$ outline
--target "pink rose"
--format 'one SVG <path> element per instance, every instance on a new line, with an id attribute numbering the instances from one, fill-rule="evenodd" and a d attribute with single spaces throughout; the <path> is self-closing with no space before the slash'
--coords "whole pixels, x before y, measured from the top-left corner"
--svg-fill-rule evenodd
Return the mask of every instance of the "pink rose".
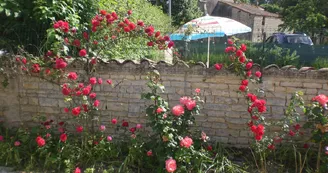
<path id="1" fill-rule="evenodd" d="M 112 141 L 112 137 L 111 136 L 107 136 L 107 140 L 108 142 Z"/>
<path id="2" fill-rule="evenodd" d="M 142 127 L 142 125 L 141 124 L 137 124 L 136 127 L 137 129 L 141 129 Z"/>
<path id="3" fill-rule="evenodd" d="M 184 97 L 186 96 L 180 98 L 180 104 L 185 105 L 192 99 L 189 97 Z"/>
<path id="4" fill-rule="evenodd" d="M 106 129 L 105 125 L 101 125 L 99 128 L 100 131 L 105 131 Z"/>
<path id="5" fill-rule="evenodd" d="M 172 173 L 176 170 L 177 167 L 176 162 L 174 159 L 170 158 L 171 159 L 167 159 L 165 163 L 166 164 L 165 169 L 166 167 L 167 172 Z"/>
<path id="6" fill-rule="evenodd" d="M 111 85 L 112 84 L 112 80 L 108 80 L 110 79 L 106 80 L 107 83 Z"/>
<path id="7" fill-rule="evenodd" d="M 197 94 L 200 93 L 201 90 L 198 88 L 196 88 L 195 91 Z"/>
<path id="8" fill-rule="evenodd" d="M 193 143 L 193 140 L 187 136 L 185 138 L 180 141 L 180 145 L 181 147 L 190 148 L 190 147 Z"/>
<path id="9" fill-rule="evenodd" d="M 182 116 L 180 115 L 184 114 L 184 107 L 180 105 L 176 105 L 178 106 L 174 106 L 172 109 L 172 111 L 173 115 L 178 116 Z"/>
<path id="10" fill-rule="evenodd" d="M 15 141 L 14 143 L 14 147 L 15 146 L 17 147 L 21 145 L 20 141 Z"/>
<path id="11" fill-rule="evenodd" d="M 4 141 L 4 138 L 1 134 L 0 137 L 0 141 Z"/>
<path id="12" fill-rule="evenodd" d="M 160 107 L 156 109 L 156 113 L 159 114 L 163 112 L 163 109 Z"/>
<path id="13" fill-rule="evenodd" d="M 321 94 L 317 96 L 316 95 L 313 99 L 312 97 L 312 101 L 317 101 L 318 102 L 323 106 L 325 106 L 328 101 L 328 97 L 325 95 Z"/>
<path id="14" fill-rule="evenodd" d="M 196 105 L 196 101 L 194 100 L 192 100 L 188 102 L 187 101 L 186 106 L 189 111 L 193 110 Z"/>

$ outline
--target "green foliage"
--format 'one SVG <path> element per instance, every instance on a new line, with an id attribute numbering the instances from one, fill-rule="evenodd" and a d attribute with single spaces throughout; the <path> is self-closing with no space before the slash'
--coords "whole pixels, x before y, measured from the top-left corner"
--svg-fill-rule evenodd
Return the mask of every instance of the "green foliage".
<path id="1" fill-rule="evenodd" d="M 316 34 L 326 34 L 328 33 L 321 33 L 328 28 L 328 8 L 326 0 L 282 0 L 278 5 L 283 9 L 281 13 L 284 22 L 281 27 L 284 29 L 293 30 L 307 33 L 313 36 Z"/>
<path id="2" fill-rule="evenodd" d="M 4 0 L 0 5 L 0 31 L 1 35 L 0 44 L 0 48 L 5 48 L 8 50 L 17 51 L 17 46 L 23 47 L 28 51 L 35 54 L 40 54 L 44 49 L 43 47 L 46 40 L 46 33 L 48 28 L 52 26 L 52 22 L 60 19 L 69 21 L 72 24 L 78 27 L 82 27 L 89 22 L 91 18 L 98 10 L 98 6 L 97 1 L 93 0 L 28 0 Z"/>
<path id="3" fill-rule="evenodd" d="M 316 58 L 316 59 L 312 66 L 316 69 L 324 68 L 328 68 L 328 57 L 320 57 Z"/>
<path id="4" fill-rule="evenodd" d="M 257 63 L 263 66 L 266 66 L 271 64 L 275 64 L 279 66 L 280 67 L 282 67 L 286 65 L 293 65 L 297 67 L 300 65 L 299 60 L 299 56 L 296 51 L 291 52 L 290 49 L 280 47 L 275 45 L 272 47 L 267 46 L 264 49 L 260 47 L 256 47 L 250 42 L 245 42 L 246 45 L 247 43 L 248 49 L 245 56 L 250 57 L 252 57 L 253 62 Z"/>
<path id="5" fill-rule="evenodd" d="M 172 20 L 172 24 L 177 27 L 179 27 L 184 24 L 188 22 L 193 19 L 200 17 L 204 14 L 203 13 L 200 9 L 198 5 L 199 0 L 181 0 L 175 1 L 177 0 L 172 0 L 171 9 Z M 164 12 L 168 14 L 169 12 L 168 5 L 165 1 L 159 2 L 157 0 L 155 4 L 158 5 L 162 6 Z"/>
<path id="6" fill-rule="evenodd" d="M 276 4 L 262 4 L 261 7 L 263 8 L 267 11 L 272 13 L 276 13 L 280 14 L 283 9 L 278 5 Z"/>

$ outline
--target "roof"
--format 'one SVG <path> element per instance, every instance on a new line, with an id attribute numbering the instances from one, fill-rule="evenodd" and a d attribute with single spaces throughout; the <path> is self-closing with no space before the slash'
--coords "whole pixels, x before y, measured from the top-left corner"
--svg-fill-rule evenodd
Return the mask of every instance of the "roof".
<path id="1" fill-rule="evenodd" d="M 281 17 L 277 14 L 266 11 L 263 9 L 257 6 L 247 4 L 243 3 L 238 3 L 228 2 L 220 0 L 218 3 L 222 3 L 233 7 L 241 10 L 248 13 L 259 16 L 272 17 L 274 17 L 278 18 Z"/>

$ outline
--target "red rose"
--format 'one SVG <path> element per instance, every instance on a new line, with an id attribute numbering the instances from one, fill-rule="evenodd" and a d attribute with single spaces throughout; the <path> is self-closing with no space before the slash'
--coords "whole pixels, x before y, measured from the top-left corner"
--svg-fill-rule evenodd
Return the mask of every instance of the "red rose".
<path id="1" fill-rule="evenodd" d="M 102 84 L 103 82 L 104 81 L 100 78 L 98 78 L 98 84 Z"/>
<path id="2" fill-rule="evenodd" d="M 40 136 L 39 135 L 36 139 L 37 144 L 39 147 L 43 147 L 46 143 L 45 139 L 44 139 Z"/>
<path id="3" fill-rule="evenodd" d="M 249 77 L 253 74 L 252 73 L 250 70 L 246 72 L 246 76 Z"/>
<path id="4" fill-rule="evenodd" d="M 125 121 L 123 121 L 122 126 L 124 127 L 128 127 L 129 125 L 129 123 Z"/>
<path id="5" fill-rule="evenodd" d="M 131 24 L 130 22 L 128 26 L 130 30 L 135 30 L 136 26 L 135 24 L 131 22 Z"/>
<path id="6" fill-rule="evenodd" d="M 81 133 L 83 130 L 83 126 L 77 126 L 76 129 L 77 132 Z"/>
<path id="7" fill-rule="evenodd" d="M 94 45 L 98 45 L 98 41 L 96 40 L 94 40 L 93 43 Z"/>
<path id="8" fill-rule="evenodd" d="M 134 128 L 130 128 L 130 132 L 133 133 L 136 131 L 136 127 L 132 127 Z"/>
<path id="9" fill-rule="evenodd" d="M 248 85 L 248 81 L 249 80 L 246 79 L 242 80 L 241 85 L 243 85 L 247 86 Z"/>
<path id="10" fill-rule="evenodd" d="M 89 80 L 90 84 L 94 85 L 95 83 L 96 85 L 97 81 L 96 77 L 91 77 Z"/>
<path id="11" fill-rule="evenodd" d="M 112 80 L 108 80 L 110 79 L 106 80 L 107 83 L 111 85 L 112 84 Z"/>
<path id="12" fill-rule="evenodd" d="M 150 151 L 147 151 L 147 156 L 149 156 L 149 157 L 153 155 L 152 152 L 152 150 L 148 150 Z"/>
<path id="13" fill-rule="evenodd" d="M 65 95 L 69 95 L 70 93 L 70 89 L 65 87 L 63 88 L 62 89 L 62 94 Z"/>
<path id="14" fill-rule="evenodd" d="M 177 167 L 176 162 L 174 159 L 170 158 L 171 159 L 166 160 L 165 165 L 166 163 L 165 169 L 166 167 L 167 172 L 172 173 L 176 170 Z"/>
<path id="15" fill-rule="evenodd" d="M 221 69 L 223 66 L 223 64 L 215 64 L 214 66 L 216 70 L 221 70 Z"/>
<path id="16" fill-rule="evenodd" d="M 268 147 L 269 150 L 275 150 L 275 145 L 273 144 L 269 144 Z"/>
<path id="17" fill-rule="evenodd" d="M 250 70 L 252 68 L 253 64 L 253 62 L 248 62 L 245 67 L 247 69 L 245 70 Z"/>
<path id="18" fill-rule="evenodd" d="M 308 147 L 309 149 L 309 144 L 305 143 L 303 146 L 303 148 L 307 149 Z"/>
<path id="19" fill-rule="evenodd" d="M 81 171 L 79 167 L 76 167 L 75 171 L 73 172 L 76 173 L 81 173 Z"/>
<path id="20" fill-rule="evenodd" d="M 168 44 L 168 48 L 170 48 L 174 46 L 174 42 L 172 41 L 171 40 Z"/>
<path id="21" fill-rule="evenodd" d="M 301 128 L 300 124 L 297 124 L 293 126 L 296 131 L 297 131 Z"/>
<path id="22" fill-rule="evenodd" d="M 22 61 L 23 64 L 26 64 L 27 62 L 27 60 L 24 56 L 21 61 Z"/>
<path id="23" fill-rule="evenodd" d="M 170 41 L 170 37 L 166 35 L 166 37 L 165 35 L 163 39 L 166 41 Z"/>
<path id="24" fill-rule="evenodd" d="M 107 11 L 106 13 L 106 10 L 100 10 L 100 12 L 102 15 L 106 15 Z"/>
<path id="25" fill-rule="evenodd" d="M 130 28 L 127 26 L 128 27 L 124 27 L 124 31 L 126 32 L 130 32 Z"/>
<path id="26" fill-rule="evenodd" d="M 56 61 L 55 68 L 58 69 L 62 69 L 66 67 L 67 65 L 67 63 L 61 58 L 57 58 Z"/>
<path id="27" fill-rule="evenodd" d="M 273 141 L 276 143 L 280 143 L 282 140 L 282 138 L 278 136 L 274 137 Z"/>
<path id="28" fill-rule="evenodd" d="M 62 121 L 58 123 L 59 126 L 63 126 L 64 124 L 64 122 Z"/>
<path id="29" fill-rule="evenodd" d="M 208 151 L 212 151 L 213 149 L 211 145 L 208 145 L 207 148 Z"/>
<path id="30" fill-rule="evenodd" d="M 160 31 L 157 31 L 155 34 L 155 36 L 156 38 L 160 36 Z"/>
<path id="31" fill-rule="evenodd" d="M 111 121 L 112 124 L 117 124 L 117 119 L 113 118 Z"/>
<path id="32" fill-rule="evenodd" d="M 256 99 L 257 101 L 257 96 L 251 93 L 249 93 L 248 92 L 247 96 L 253 103 Z"/>
<path id="33" fill-rule="evenodd" d="M 227 41 L 229 45 L 233 45 L 234 44 L 233 40 L 229 39 Z"/>
<path id="34" fill-rule="evenodd" d="M 68 77 L 68 78 L 72 80 L 76 80 L 78 76 L 77 76 L 76 72 L 69 72 Z"/>
<path id="35" fill-rule="evenodd" d="M 291 136 L 294 136 L 295 134 L 296 133 L 291 130 L 289 132 L 290 137 Z"/>
<path id="36" fill-rule="evenodd" d="M 45 72 L 46 75 L 50 75 L 51 74 L 51 70 L 50 69 L 46 69 Z"/>
<path id="37" fill-rule="evenodd" d="M 239 62 L 242 63 L 244 63 L 246 61 L 246 57 L 244 56 L 240 56 L 239 58 Z"/>
<path id="38" fill-rule="evenodd" d="M 63 133 L 60 135 L 60 141 L 62 142 L 66 142 L 67 138 L 67 134 Z"/>
<path id="39" fill-rule="evenodd" d="M 80 114 L 81 108 L 80 107 L 76 107 L 72 109 L 72 113 L 74 116 L 78 116 Z"/>
<path id="40" fill-rule="evenodd" d="M 243 55 L 243 51 L 241 50 L 237 50 L 236 55 L 237 57 L 241 57 Z"/>
<path id="41" fill-rule="evenodd" d="M 91 90 L 91 86 L 88 86 L 82 89 L 83 96 L 84 95 L 88 95 L 89 94 Z"/>
<path id="42" fill-rule="evenodd" d="M 243 85 L 240 85 L 239 90 L 243 92 L 245 91 L 247 86 Z"/>
<path id="43" fill-rule="evenodd" d="M 87 55 L 87 51 L 85 49 L 81 49 L 79 52 L 79 56 L 83 57 Z"/>
<path id="44" fill-rule="evenodd" d="M 144 22 L 142 20 L 138 20 L 137 22 L 137 26 L 138 25 L 142 27 L 144 26 Z"/>
<path id="45" fill-rule="evenodd" d="M 248 49 L 247 48 L 245 44 L 241 44 L 240 50 L 244 52 Z"/>
<path id="46" fill-rule="evenodd" d="M 83 38 L 87 40 L 88 40 L 88 33 L 87 32 L 83 32 Z"/>
<path id="47" fill-rule="evenodd" d="M 98 107 L 100 103 L 100 101 L 99 100 L 95 100 L 93 105 L 96 107 Z"/>
<path id="48" fill-rule="evenodd" d="M 251 118 L 254 120 L 258 120 L 260 118 L 257 116 L 253 115 Z"/>
<path id="49" fill-rule="evenodd" d="M 96 97 L 96 93 L 90 93 L 90 95 L 89 95 L 91 99 L 97 98 Z"/>
<path id="50" fill-rule="evenodd" d="M 72 44 L 73 45 L 77 47 L 80 47 L 81 44 L 80 41 L 81 40 L 75 39 Z"/>
<path id="51" fill-rule="evenodd" d="M 256 75 L 259 79 L 262 75 L 260 71 L 256 71 L 255 73 L 255 77 Z"/>
<path id="52" fill-rule="evenodd" d="M 150 42 L 147 43 L 147 46 L 151 47 L 154 46 L 154 43 L 150 41 Z"/>
<path id="53" fill-rule="evenodd" d="M 39 73 L 40 72 L 40 68 L 39 64 L 33 64 L 32 68 L 32 72 L 35 73 Z"/>
<path id="54" fill-rule="evenodd" d="M 127 14 L 130 15 L 132 14 L 132 10 L 128 10 Z"/>

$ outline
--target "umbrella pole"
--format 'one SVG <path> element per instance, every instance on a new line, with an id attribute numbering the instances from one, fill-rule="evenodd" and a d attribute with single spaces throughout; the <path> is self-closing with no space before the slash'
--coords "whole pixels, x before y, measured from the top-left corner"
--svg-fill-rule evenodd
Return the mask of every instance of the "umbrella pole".
<path id="1" fill-rule="evenodd" d="M 209 67 L 209 57 L 210 53 L 209 55 L 210 51 L 210 37 L 208 37 L 208 44 L 207 57 L 207 62 L 206 63 L 208 69 Z"/>

